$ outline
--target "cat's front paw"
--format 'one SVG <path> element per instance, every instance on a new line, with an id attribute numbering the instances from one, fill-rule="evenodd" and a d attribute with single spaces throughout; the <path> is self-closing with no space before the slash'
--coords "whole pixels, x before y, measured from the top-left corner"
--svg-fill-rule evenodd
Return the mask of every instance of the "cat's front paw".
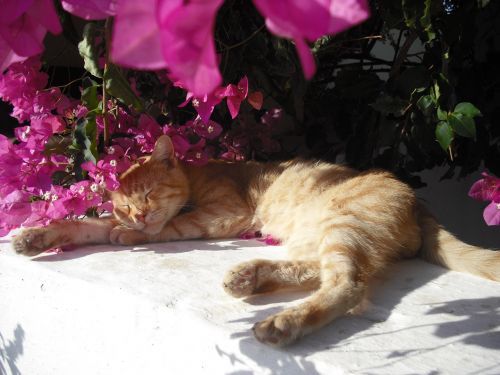
<path id="1" fill-rule="evenodd" d="M 57 246 L 54 242 L 54 237 L 49 229 L 45 228 L 29 228 L 25 229 L 17 235 L 12 239 L 12 245 L 14 249 L 18 254 L 22 254 L 28 256 L 34 256 L 39 254 L 49 249 Z"/>
<path id="2" fill-rule="evenodd" d="M 133 245 L 140 244 L 148 242 L 148 238 L 146 234 L 140 231 L 128 228 L 124 226 L 117 226 L 112 229 L 110 233 L 110 241 L 112 244 L 127 245 Z"/>
<path id="3" fill-rule="evenodd" d="M 234 267 L 229 271 L 226 274 L 224 278 L 223 285 L 225 291 L 234 297 L 243 297 L 253 295 L 257 287 L 257 266 L 252 262 L 245 262 Z"/>

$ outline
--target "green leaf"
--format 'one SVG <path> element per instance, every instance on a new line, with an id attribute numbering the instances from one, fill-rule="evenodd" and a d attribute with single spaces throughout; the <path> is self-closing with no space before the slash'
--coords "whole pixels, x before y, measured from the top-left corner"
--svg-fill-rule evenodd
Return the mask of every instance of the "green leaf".
<path id="1" fill-rule="evenodd" d="M 97 109 L 99 105 L 100 101 L 98 97 L 98 90 L 99 86 L 95 85 L 86 88 L 83 90 L 81 98 L 82 98 L 82 103 L 91 111 Z"/>
<path id="2" fill-rule="evenodd" d="M 448 114 L 445 110 L 444 112 L 439 106 L 437 109 L 437 115 L 438 119 L 444 121 L 448 119 Z"/>
<path id="3" fill-rule="evenodd" d="M 440 12 L 440 6 L 439 1 L 433 0 L 402 0 L 401 3 L 405 22 L 407 26 L 420 32 L 423 31 L 427 34 L 427 42 L 434 40 L 436 36 L 432 23 L 432 17 Z"/>
<path id="4" fill-rule="evenodd" d="M 80 161 L 77 166 L 86 161 L 91 161 L 95 164 L 98 158 L 97 143 L 97 126 L 95 116 L 89 116 L 89 117 L 80 119 L 77 124 L 74 131 L 74 137 L 72 146 L 79 151 Z"/>
<path id="5" fill-rule="evenodd" d="M 436 127 L 435 134 L 436 138 L 442 149 L 446 151 L 449 147 L 450 146 L 452 141 L 453 141 L 454 135 L 453 130 L 448 122 L 444 121 L 440 121 L 437 125 Z"/>
<path id="6" fill-rule="evenodd" d="M 433 101 L 436 105 L 437 107 L 440 96 L 440 90 L 438 82 L 436 81 L 432 87 L 431 86 L 430 94 Z"/>
<path id="7" fill-rule="evenodd" d="M 475 139 L 476 135 L 476 129 L 474 120 L 470 117 L 464 115 L 460 113 L 452 113 L 449 117 L 449 122 L 454 131 L 458 134 L 464 137 L 471 138 Z"/>
<path id="8" fill-rule="evenodd" d="M 421 4 L 419 0 L 402 0 L 402 8 L 405 22 L 408 27 L 414 29 L 418 26 L 417 21 L 420 11 Z"/>
<path id="9" fill-rule="evenodd" d="M 127 105 L 132 105 L 136 110 L 141 111 L 143 110 L 143 106 L 141 101 L 135 94 L 131 88 L 129 83 L 123 75 L 120 70 L 117 66 L 113 64 L 109 64 L 106 69 L 104 73 L 103 80 L 107 91 L 113 96 L 123 103 Z"/>
<path id="10" fill-rule="evenodd" d="M 433 107 L 433 103 L 434 104 L 431 96 L 429 95 L 425 95 L 421 97 L 420 97 L 416 104 L 417 104 L 418 108 L 425 114 L 429 114 L 429 110 Z"/>
<path id="11" fill-rule="evenodd" d="M 432 10 L 432 6 L 435 1 L 433 0 L 425 0 L 425 3 L 423 11 L 423 15 L 421 16 L 419 20 L 422 27 L 425 31 L 427 33 L 427 37 L 429 42 L 435 39 L 436 35 L 433 29 L 431 20 Z"/>
<path id="12" fill-rule="evenodd" d="M 482 116 L 482 114 L 479 109 L 472 104 L 473 103 L 466 102 L 462 102 L 457 104 L 454 110 L 455 113 L 459 113 L 471 118 L 477 117 L 478 116 Z"/>
<path id="13" fill-rule="evenodd" d="M 90 22 L 85 25 L 83 32 L 83 39 L 78 44 L 78 50 L 80 54 L 84 60 L 84 68 L 89 72 L 96 77 L 102 78 L 102 69 L 99 68 L 99 48 L 97 47 L 96 40 L 97 36 L 102 37 L 102 31 L 100 31 L 99 24 L 94 22 Z"/>

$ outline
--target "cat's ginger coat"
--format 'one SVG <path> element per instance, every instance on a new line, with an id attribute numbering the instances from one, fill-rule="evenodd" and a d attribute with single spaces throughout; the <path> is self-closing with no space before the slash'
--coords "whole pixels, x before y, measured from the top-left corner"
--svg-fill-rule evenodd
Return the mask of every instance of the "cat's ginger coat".
<path id="1" fill-rule="evenodd" d="M 64 220 L 45 227 L 26 229 L 12 240 L 17 253 L 35 255 L 54 247 L 95 243 L 134 244 L 200 238 L 229 238 L 250 230 L 259 230 L 280 239 L 288 249 L 291 261 L 255 260 L 238 265 L 225 275 L 224 288 L 229 294 L 238 297 L 284 289 L 316 290 L 305 302 L 269 317 L 253 326 L 256 338 L 265 343 L 282 346 L 325 325 L 360 304 L 371 278 L 396 260 L 421 255 L 426 259 L 455 270 L 468 272 L 500 282 L 500 253 L 467 245 L 440 227 L 417 201 L 412 189 L 387 172 L 373 171 L 360 173 L 343 166 L 297 160 L 284 163 L 247 163 L 237 164 L 212 162 L 203 167 L 186 166 L 176 160 L 172 144 L 168 136 L 161 136 L 151 156 L 145 163 L 133 166 L 120 177 L 120 190 L 111 193 L 114 206 L 114 218 L 79 221 Z"/>

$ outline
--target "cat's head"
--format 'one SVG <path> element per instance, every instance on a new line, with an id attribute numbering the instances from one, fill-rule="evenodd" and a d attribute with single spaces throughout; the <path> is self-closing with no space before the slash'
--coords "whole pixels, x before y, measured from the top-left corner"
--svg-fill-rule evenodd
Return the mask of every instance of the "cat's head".
<path id="1" fill-rule="evenodd" d="M 120 189 L 110 193 L 114 208 L 114 216 L 128 227 L 151 234 L 157 234 L 169 220 L 176 215 L 186 203 L 189 195 L 189 186 L 187 178 L 175 155 L 172 142 L 168 136 L 164 135 L 157 140 L 151 156 L 145 158 L 143 163 L 135 164 L 120 176 Z"/>

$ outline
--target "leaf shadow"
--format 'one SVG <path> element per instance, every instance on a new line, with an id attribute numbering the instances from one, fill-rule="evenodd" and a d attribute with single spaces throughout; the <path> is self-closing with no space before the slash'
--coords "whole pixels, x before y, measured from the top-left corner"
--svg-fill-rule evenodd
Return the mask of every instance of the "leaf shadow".
<path id="1" fill-rule="evenodd" d="M 25 333 L 23 328 L 18 323 L 14 330 L 13 335 L 13 339 L 6 339 L 0 331 L 0 374 L 22 375 L 16 363 L 21 355 L 24 353 L 24 343 Z M 9 371 L 8 373 L 7 368 Z"/>
<path id="2" fill-rule="evenodd" d="M 500 326 L 500 298 L 486 298 L 453 300 L 439 303 L 426 314 L 430 316 L 426 322 L 424 314 L 418 324 L 402 327 L 398 329 L 380 332 L 375 331 L 367 332 L 372 327 L 389 319 L 394 309 L 407 294 L 438 278 L 448 271 L 442 268 L 420 261 L 402 262 L 376 283 L 370 293 L 370 306 L 360 313 L 352 314 L 337 319 L 329 325 L 314 333 L 301 339 L 298 343 L 283 349 L 268 348 L 256 341 L 250 329 L 252 325 L 294 304 L 290 303 L 293 299 L 306 297 L 308 293 L 267 294 L 253 297 L 244 301 L 257 307 L 246 316 L 227 322 L 235 324 L 248 323 L 248 329 L 233 333 L 230 338 L 239 340 L 239 348 L 242 356 L 255 362 L 276 374 L 308 374 L 299 370 L 304 364 L 296 359 L 307 359 L 310 355 L 322 352 L 344 352 L 344 346 L 371 336 L 387 336 L 379 342 L 387 343 L 387 346 L 359 350 L 365 353 L 372 352 L 375 361 L 365 368 L 357 368 L 355 372 L 366 374 L 388 368 L 398 362 L 444 348 L 450 344 L 450 338 L 454 342 L 491 349 L 500 349 L 500 332 L 491 330 Z M 419 329 L 432 327 L 434 335 L 447 340 L 425 347 L 417 347 L 406 350 L 394 347 L 391 338 L 399 332 L 408 331 L 418 335 Z M 431 319 L 430 315 L 439 313 L 452 314 L 456 316 L 464 316 L 462 320 L 443 319 L 443 323 L 435 323 L 436 319 Z M 274 304 L 270 308 L 259 308 L 267 303 Z M 349 346 L 349 351 L 356 351 L 356 346 Z M 314 374 L 314 365 L 307 370 Z M 429 374 L 438 374 L 441 372 L 432 370 Z M 269 351 L 267 355 L 262 355 L 262 350 Z M 350 369 L 343 368 L 347 373 Z"/>

